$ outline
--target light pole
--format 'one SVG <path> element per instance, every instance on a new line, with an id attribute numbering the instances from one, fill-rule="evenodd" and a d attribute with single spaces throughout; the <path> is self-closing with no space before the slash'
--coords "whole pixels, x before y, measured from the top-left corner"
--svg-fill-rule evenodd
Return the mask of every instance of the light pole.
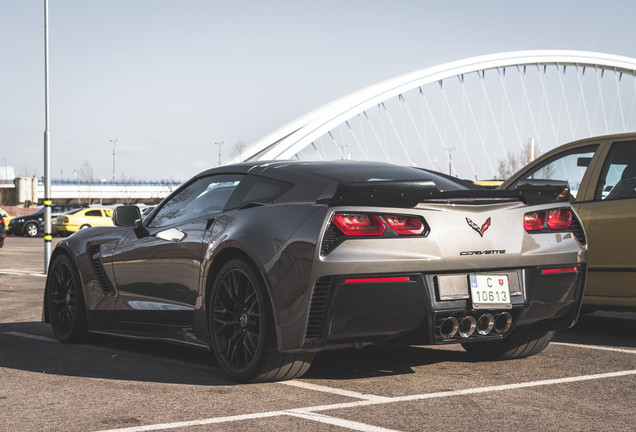
<path id="1" fill-rule="evenodd" d="M 44 0 L 44 52 L 45 98 L 45 120 L 44 143 L 44 239 L 44 273 L 48 274 L 49 264 L 51 253 L 52 232 L 51 215 L 51 186 L 50 169 L 51 165 L 50 156 L 50 151 L 49 108 L 49 58 L 48 11 L 48 0 Z"/>
<path id="2" fill-rule="evenodd" d="M 116 172 L 116 168 L 115 170 L 116 164 L 115 166 L 116 147 L 116 143 L 120 140 L 117 138 L 113 139 L 109 139 L 109 142 L 112 143 L 113 147 L 113 168 L 112 179 L 115 180 Z"/>
<path id="3" fill-rule="evenodd" d="M 452 151 L 456 150 L 456 146 L 452 148 L 448 149 L 444 149 L 447 151 L 449 160 L 449 175 L 452 175 L 451 168 L 452 170 Z"/>
<path id="4" fill-rule="evenodd" d="M 221 166 L 221 148 L 224 143 L 226 143 L 223 141 L 219 141 L 221 142 L 215 142 L 214 144 L 218 146 L 218 166 Z"/>

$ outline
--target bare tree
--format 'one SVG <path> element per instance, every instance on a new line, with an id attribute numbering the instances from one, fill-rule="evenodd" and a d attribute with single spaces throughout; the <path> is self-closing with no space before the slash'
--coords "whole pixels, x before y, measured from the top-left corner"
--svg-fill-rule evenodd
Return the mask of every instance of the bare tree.
<path id="1" fill-rule="evenodd" d="M 246 145 L 243 141 L 239 141 L 234 144 L 232 151 L 234 157 L 238 157 L 241 161 L 242 159 L 242 155 L 246 147 Z"/>
<path id="2" fill-rule="evenodd" d="M 507 159 L 500 159 L 498 165 L 498 174 L 500 179 L 506 179 L 523 167 L 532 161 L 533 149 L 533 144 L 530 139 L 526 144 L 523 145 L 519 153 L 515 154 L 511 152 L 507 152 Z"/>
<path id="3" fill-rule="evenodd" d="M 79 179 L 87 184 L 88 196 L 88 205 L 93 204 L 92 193 L 92 187 L 94 178 L 93 169 L 86 158 L 82 163 L 79 172 Z"/>

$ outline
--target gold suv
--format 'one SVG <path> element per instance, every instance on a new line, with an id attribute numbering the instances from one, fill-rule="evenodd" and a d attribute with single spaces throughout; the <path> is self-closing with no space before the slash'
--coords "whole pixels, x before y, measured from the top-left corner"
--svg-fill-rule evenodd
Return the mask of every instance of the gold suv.
<path id="1" fill-rule="evenodd" d="M 499 187 L 505 189 L 512 189 L 525 184 L 547 184 L 551 182 L 567 181 L 572 195 L 572 204 L 580 216 L 587 235 L 589 251 L 589 265 L 583 304 L 590 309 L 636 309 L 636 285 L 634 281 L 636 274 L 636 132 L 584 139 L 561 146 L 541 156 L 515 174 Z"/>
<path id="2" fill-rule="evenodd" d="M 72 210 L 58 217 L 55 224 L 52 226 L 53 234 L 67 235 L 82 229 L 98 226 L 114 226 L 112 220 L 112 210 L 105 208 L 83 208 Z"/>

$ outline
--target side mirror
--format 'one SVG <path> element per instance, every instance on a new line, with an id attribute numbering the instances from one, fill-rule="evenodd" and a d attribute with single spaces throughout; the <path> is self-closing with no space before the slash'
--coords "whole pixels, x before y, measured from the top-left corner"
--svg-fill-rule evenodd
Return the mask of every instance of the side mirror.
<path id="1" fill-rule="evenodd" d="M 580 167 L 588 167 L 592 160 L 592 157 L 578 157 L 577 160 L 577 166 Z"/>
<path id="2" fill-rule="evenodd" d="M 122 206 L 115 208 L 113 214 L 113 223 L 117 226 L 131 227 L 135 227 L 135 221 L 141 219 L 141 212 L 137 206 Z"/>
<path id="3" fill-rule="evenodd" d="M 149 236 L 149 233 L 143 224 L 141 216 L 141 212 L 137 206 L 122 206 L 115 208 L 113 215 L 113 222 L 116 226 L 133 227 L 138 239 Z"/>

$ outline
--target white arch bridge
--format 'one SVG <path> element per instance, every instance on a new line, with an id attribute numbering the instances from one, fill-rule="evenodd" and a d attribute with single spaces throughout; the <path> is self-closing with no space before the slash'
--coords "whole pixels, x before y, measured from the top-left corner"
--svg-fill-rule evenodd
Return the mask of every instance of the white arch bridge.
<path id="1" fill-rule="evenodd" d="M 231 161 L 291 159 L 320 160 L 347 159 L 382 160 L 446 171 L 464 178 L 500 178 L 506 176 L 537 155 L 565 142 L 590 136 L 636 130 L 636 59 L 594 52 L 555 50 L 509 52 L 469 58 L 415 71 L 369 86 L 316 109 L 262 138 Z"/>

